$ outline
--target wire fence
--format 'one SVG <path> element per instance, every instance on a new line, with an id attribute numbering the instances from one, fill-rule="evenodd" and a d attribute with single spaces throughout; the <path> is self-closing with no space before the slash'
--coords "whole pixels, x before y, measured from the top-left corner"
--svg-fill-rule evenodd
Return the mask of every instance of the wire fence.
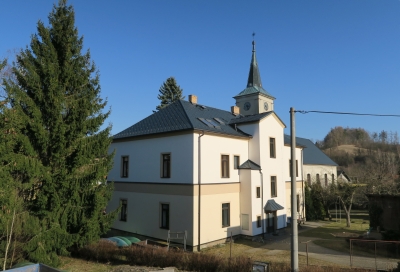
<path id="1" fill-rule="evenodd" d="M 349 239 L 350 255 L 349 257 L 350 261 L 350 266 L 354 267 L 358 267 L 369 268 L 379 270 L 388 270 L 397 267 L 400 260 L 400 241 L 369 240 L 363 239 Z"/>
<path id="2" fill-rule="evenodd" d="M 318 239 L 316 240 L 310 237 L 304 237 L 299 244 L 299 255 L 304 257 L 300 263 L 310 266 L 326 265 L 328 263 L 334 263 L 341 267 L 377 270 L 378 271 L 392 271 L 391 269 L 398 268 L 400 261 L 400 241 L 366 240 L 368 239 L 342 239 L 334 240 Z M 331 248 L 324 247 L 321 243 L 316 245 L 317 240 L 326 243 L 331 243 Z M 335 244 L 337 248 L 335 250 L 333 244 Z"/>

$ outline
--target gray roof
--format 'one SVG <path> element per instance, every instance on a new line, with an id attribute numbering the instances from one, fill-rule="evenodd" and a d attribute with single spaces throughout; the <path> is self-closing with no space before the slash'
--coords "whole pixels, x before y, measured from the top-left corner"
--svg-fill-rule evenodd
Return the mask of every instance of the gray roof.
<path id="1" fill-rule="evenodd" d="M 274 97 L 270 94 L 263 88 L 260 86 L 251 86 L 246 88 L 233 98 L 236 98 L 242 96 L 248 95 L 256 93 L 262 94 L 272 99 L 275 99 L 275 97 Z"/>
<path id="2" fill-rule="evenodd" d="M 235 117 L 231 112 L 209 107 L 203 106 L 199 104 L 193 104 L 183 100 L 179 100 L 156 112 L 128 128 L 120 132 L 113 136 L 113 139 L 117 139 L 140 136 L 188 130 L 201 130 L 223 134 L 242 137 L 252 137 L 249 135 L 229 124 L 230 120 Z"/>
<path id="3" fill-rule="evenodd" d="M 296 137 L 296 145 L 304 146 L 305 147 L 303 151 L 303 163 L 306 164 L 322 165 L 326 165 L 339 166 L 322 151 L 310 140 L 304 138 Z M 285 144 L 290 144 L 290 136 L 288 135 L 284 135 L 284 140 Z"/>
<path id="4" fill-rule="evenodd" d="M 236 116 L 230 120 L 229 124 L 236 124 L 252 122 L 259 121 L 264 118 L 271 114 L 273 112 L 264 112 L 264 113 L 245 116 L 244 116 L 240 114 Z"/>
<path id="5" fill-rule="evenodd" d="M 337 176 L 338 178 L 341 174 L 342 175 L 349 181 L 351 181 L 350 177 L 344 172 L 346 171 L 341 170 L 337 170 Z"/>
<path id="6" fill-rule="evenodd" d="M 269 200 L 268 200 L 264 208 L 265 211 L 267 212 L 271 211 L 275 211 L 284 209 L 285 208 L 274 201 L 276 200 L 271 199 Z"/>
<path id="7" fill-rule="evenodd" d="M 282 123 L 285 127 L 287 127 L 286 126 L 276 113 L 272 111 L 268 111 L 270 112 L 264 112 L 259 114 L 249 115 L 248 116 L 238 115 L 230 120 L 229 124 L 237 124 L 254 122 L 259 121 L 268 116 L 272 114 L 275 114 L 275 115 Z"/>
<path id="8" fill-rule="evenodd" d="M 275 99 L 272 95 L 267 92 L 262 86 L 260 74 L 257 61 L 256 58 L 255 41 L 253 41 L 252 44 L 253 45 L 252 56 L 249 73 L 247 85 L 246 89 L 245 89 L 236 96 L 235 97 L 243 96 L 256 93 L 262 94 L 272 99 Z"/>
<path id="9" fill-rule="evenodd" d="M 261 170 L 261 167 L 257 164 L 250 160 L 247 160 L 247 161 L 243 163 L 243 164 L 238 167 L 240 169 L 244 169 L 257 170 Z"/>

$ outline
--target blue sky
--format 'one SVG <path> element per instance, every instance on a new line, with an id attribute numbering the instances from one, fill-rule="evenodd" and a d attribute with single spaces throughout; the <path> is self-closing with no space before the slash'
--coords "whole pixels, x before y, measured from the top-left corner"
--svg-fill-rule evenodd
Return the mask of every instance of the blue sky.
<path id="1" fill-rule="evenodd" d="M 84 48 L 90 48 L 92 58 L 99 69 L 102 89 L 102 97 L 107 97 L 112 112 L 108 122 L 113 124 L 113 133 L 117 133 L 151 114 L 159 102 L 157 98 L 159 88 L 168 77 L 174 76 L 186 95 L 196 94 L 200 104 L 227 110 L 235 103 L 233 97 L 245 88 L 250 64 L 252 33 L 256 33 L 256 49 L 263 87 L 275 97 L 275 111 L 286 124 L 289 133 L 289 109 L 333 111 L 386 114 L 400 114 L 400 0 L 261 0 L 240 1 L 150 0 L 143 1 L 69 0 L 74 7 L 79 34 L 84 36 Z M 47 16 L 56 0 L 14 1 L 2 1 L 0 10 L 1 32 L 0 57 L 7 57 L 7 50 L 24 48 L 29 44 L 31 35 L 36 32 L 36 24 L 39 19 L 48 24 Z M 322 139 L 334 126 L 362 127 L 371 132 L 387 131 L 400 132 L 400 118 L 387 118 L 297 113 L 296 135 L 316 140 Z"/>

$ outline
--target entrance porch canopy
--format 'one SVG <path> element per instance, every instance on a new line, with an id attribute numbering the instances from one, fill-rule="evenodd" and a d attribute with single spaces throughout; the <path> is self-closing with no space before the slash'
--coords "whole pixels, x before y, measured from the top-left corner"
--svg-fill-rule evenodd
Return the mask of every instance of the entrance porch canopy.
<path id="1" fill-rule="evenodd" d="M 275 211 L 284 209 L 284 207 L 282 207 L 282 206 L 275 202 L 275 200 L 271 199 L 269 200 L 268 200 L 264 208 L 265 212 L 273 212 Z"/>

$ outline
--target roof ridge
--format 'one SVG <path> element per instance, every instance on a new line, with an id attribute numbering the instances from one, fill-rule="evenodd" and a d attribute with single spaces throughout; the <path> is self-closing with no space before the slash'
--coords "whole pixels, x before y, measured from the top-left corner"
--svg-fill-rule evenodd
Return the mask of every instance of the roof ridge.
<path id="1" fill-rule="evenodd" d="M 234 115 L 231 112 L 231 111 L 218 108 L 210 106 L 204 105 L 205 104 L 196 103 L 196 105 L 203 106 L 207 108 L 221 111 Z M 189 104 L 193 104 L 192 103 L 183 99 L 181 99 L 179 100 Z"/>
<path id="2" fill-rule="evenodd" d="M 184 112 L 185 116 L 189 122 L 192 128 L 194 129 L 195 127 L 188 115 L 182 103 L 182 101 L 186 102 L 191 104 L 191 103 L 182 99 L 178 100 L 180 103 L 179 103 L 182 108 L 183 112 Z"/>

